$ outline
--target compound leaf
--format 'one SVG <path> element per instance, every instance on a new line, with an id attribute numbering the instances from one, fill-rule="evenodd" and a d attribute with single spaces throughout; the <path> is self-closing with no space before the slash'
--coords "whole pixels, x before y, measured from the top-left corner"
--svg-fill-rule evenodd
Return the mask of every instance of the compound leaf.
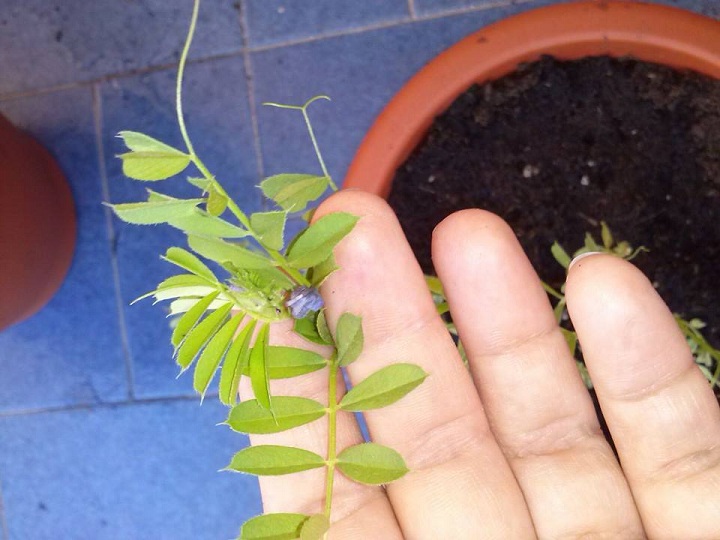
<path id="1" fill-rule="evenodd" d="M 309 423 L 322 417 L 325 413 L 325 408 L 321 403 L 308 398 L 288 396 L 273 396 L 273 409 L 272 413 L 260 405 L 257 400 L 244 401 L 231 409 L 226 423 L 234 430 L 242 433 L 255 434 L 266 434 L 279 432 Z"/>
<path id="2" fill-rule="evenodd" d="M 421 367 L 414 364 L 400 363 L 387 366 L 372 374 L 351 389 L 343 398 L 340 403 L 340 408 L 347 411 L 355 412 L 381 408 L 396 402 L 421 384 L 428 375 Z"/>
<path id="3" fill-rule="evenodd" d="M 296 239 L 289 249 L 287 255 L 288 263 L 295 268 L 308 268 L 322 263 L 330 257 L 335 246 L 353 229 L 359 218 L 348 213 L 338 212 L 323 216 L 319 220 L 312 224 L 302 233 Z"/>
<path id="4" fill-rule="evenodd" d="M 374 443 L 363 443 L 347 448 L 338 455 L 337 467 L 344 475 L 355 481 L 365 484 L 375 485 L 389 483 L 405 475 L 408 470 L 403 458 L 393 449 Z"/>
<path id="5" fill-rule="evenodd" d="M 283 475 L 317 468 L 325 466 L 325 460 L 319 455 L 313 452 L 298 448 L 274 445 L 258 445 L 248 447 L 236 453 L 227 469 L 232 471 L 261 476 Z"/>

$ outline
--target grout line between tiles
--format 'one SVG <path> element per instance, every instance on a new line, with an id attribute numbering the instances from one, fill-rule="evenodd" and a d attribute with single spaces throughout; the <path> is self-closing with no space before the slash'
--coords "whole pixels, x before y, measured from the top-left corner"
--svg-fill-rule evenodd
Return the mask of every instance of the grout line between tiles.
<path id="1" fill-rule="evenodd" d="M 82 403 L 70 405 L 43 407 L 11 410 L 7 411 L 0 411 L 0 419 L 19 416 L 29 416 L 41 414 L 45 414 L 80 411 L 92 411 L 102 409 L 113 409 L 144 405 L 148 405 L 166 402 L 170 403 L 195 401 L 201 406 L 199 398 L 196 394 L 191 395 L 183 395 L 160 397 L 134 398 L 129 400 L 118 402 L 96 402 Z M 217 392 L 206 393 L 205 399 L 211 399 L 219 397 Z"/>
<path id="2" fill-rule="evenodd" d="M 5 513 L 3 494 L 2 487 L 2 483 L 0 480 L 0 540 L 9 540 L 9 532 L 8 528 L 7 519 Z"/>
<path id="3" fill-rule="evenodd" d="M 116 235 L 110 208 L 104 207 L 107 236 L 110 247 L 111 264 L 119 329 L 127 383 L 127 398 L 133 400 L 135 396 L 134 375 L 122 297 L 117 256 Z M 94 123 L 98 164 L 100 174 L 103 200 L 109 203 L 110 199 L 109 185 L 105 163 L 105 155 L 103 139 L 103 121 L 102 98 L 99 84 L 95 83 L 92 87 Z"/>
<path id="4" fill-rule="evenodd" d="M 241 36 L 243 48 L 242 56 L 243 60 L 250 115 L 253 140 L 253 147 L 256 159 L 256 168 L 258 176 L 258 181 L 262 180 L 265 175 L 265 170 L 262 152 L 262 146 L 259 133 L 259 127 L 257 107 L 257 103 L 255 98 L 254 69 L 250 50 L 248 49 L 249 37 L 249 26 L 247 22 L 246 14 L 247 10 L 245 4 L 247 0 L 241 0 L 238 17 L 241 30 Z M 264 208 L 265 200 L 260 190 L 257 190 L 260 201 L 261 208 Z"/>
<path id="5" fill-rule="evenodd" d="M 260 52 L 298 45 L 308 44 L 327 39 L 359 34 L 367 32 L 418 23 L 465 14 L 484 11 L 501 7 L 530 4 L 539 0 L 498 0 L 483 5 L 452 9 L 426 15 L 420 15 L 415 18 L 382 22 L 334 32 L 329 32 L 281 42 L 249 47 L 249 52 Z"/>
<path id="6" fill-rule="evenodd" d="M 297 39 L 256 46 L 248 46 L 242 49 L 229 52 L 215 54 L 189 60 L 187 65 L 200 64 L 237 56 L 242 56 L 248 53 L 259 52 L 315 42 L 327 39 L 357 34 L 454 16 L 507 6 L 531 4 L 538 0 L 500 0 L 478 6 L 453 9 L 425 15 L 419 15 L 415 14 L 408 19 L 401 19 L 332 32 L 324 33 Z M 117 72 L 83 80 L 40 88 L 19 91 L 0 94 L 0 102 L 30 97 L 99 84 L 114 80 L 127 78 L 177 68 L 177 62 L 172 62 Z M 414 0 L 408 0 L 409 8 L 415 11 Z"/>

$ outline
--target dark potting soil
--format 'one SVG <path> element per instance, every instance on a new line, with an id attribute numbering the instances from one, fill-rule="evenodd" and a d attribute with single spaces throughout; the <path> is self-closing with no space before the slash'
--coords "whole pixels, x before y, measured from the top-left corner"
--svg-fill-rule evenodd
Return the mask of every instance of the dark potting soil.
<path id="1" fill-rule="evenodd" d="M 687 318 L 697 317 L 709 324 L 702 332 L 715 347 L 720 346 L 720 287 L 717 282 L 720 265 L 720 81 L 630 59 L 616 60 L 602 57 L 564 63 L 547 57 L 497 81 L 471 88 L 437 119 L 425 140 L 397 172 L 389 199 L 425 272 L 432 272 L 429 239 L 434 226 L 455 210 L 476 207 L 495 212 L 510 223 L 541 278 L 558 289 L 564 281 L 564 269 L 551 257 L 550 246 L 557 240 L 570 253 L 582 246 L 586 230 L 600 240 L 600 220 L 607 222 L 616 239 L 650 249 L 632 261 L 647 274 L 671 309 Z"/>

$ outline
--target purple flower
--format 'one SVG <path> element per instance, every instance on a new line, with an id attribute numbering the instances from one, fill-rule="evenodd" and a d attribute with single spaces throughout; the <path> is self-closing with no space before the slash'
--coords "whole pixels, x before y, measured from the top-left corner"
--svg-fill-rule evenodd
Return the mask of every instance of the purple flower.
<path id="1" fill-rule="evenodd" d="M 299 286 L 291 291 L 285 303 L 285 305 L 295 319 L 303 319 L 309 312 L 319 310 L 324 306 L 324 302 L 317 289 L 313 287 Z"/>

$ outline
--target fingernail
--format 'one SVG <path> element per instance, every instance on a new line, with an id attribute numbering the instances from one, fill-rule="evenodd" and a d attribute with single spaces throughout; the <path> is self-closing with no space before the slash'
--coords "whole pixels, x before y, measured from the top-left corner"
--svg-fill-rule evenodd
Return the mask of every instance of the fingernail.
<path id="1" fill-rule="evenodd" d="M 573 266 L 574 265 L 581 260 L 590 256 L 599 254 L 602 252 L 594 251 L 589 251 L 591 252 L 586 252 L 579 255 L 574 258 L 570 263 L 568 267 L 568 273 L 570 270 Z"/>

